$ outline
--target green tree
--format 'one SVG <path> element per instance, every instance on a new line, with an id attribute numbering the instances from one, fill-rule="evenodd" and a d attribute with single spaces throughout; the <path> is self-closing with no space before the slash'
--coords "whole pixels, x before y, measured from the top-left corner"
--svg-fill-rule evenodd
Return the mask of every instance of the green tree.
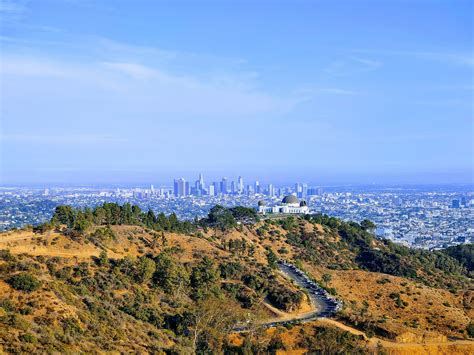
<path id="1" fill-rule="evenodd" d="M 14 289 L 23 291 L 28 292 L 32 292 L 38 289 L 41 285 L 41 281 L 40 281 L 34 276 L 28 273 L 23 273 L 15 275 L 14 275 L 8 279 L 8 282 Z"/>
<path id="2" fill-rule="evenodd" d="M 98 260 L 98 264 L 101 266 L 107 266 L 109 265 L 109 261 L 107 251 L 103 250 L 102 250 L 99 256 Z"/>
<path id="3" fill-rule="evenodd" d="M 210 226 L 214 226 L 224 231 L 228 230 L 236 226 L 236 221 L 231 211 L 223 206 L 217 205 L 212 207 L 210 211 L 206 220 L 206 223 L 210 225 Z"/>
<path id="4" fill-rule="evenodd" d="M 55 224 L 64 224 L 68 226 L 68 227 L 72 227 L 74 222 L 74 213 L 72 207 L 67 205 L 60 205 L 55 208 L 55 211 L 52 218 L 52 222 Z"/>
<path id="5" fill-rule="evenodd" d="M 189 276 L 186 270 L 182 264 L 176 262 L 171 256 L 166 253 L 161 253 L 155 260 L 156 266 L 156 270 L 153 276 L 153 279 L 156 284 L 164 289 L 165 292 L 170 293 L 174 293 L 179 295 L 183 291 L 184 291 L 189 284 Z"/>
<path id="6" fill-rule="evenodd" d="M 362 229 L 367 231 L 371 231 L 375 230 L 376 226 L 373 222 L 367 219 L 364 219 L 360 224 L 360 225 Z"/>
<path id="7" fill-rule="evenodd" d="M 274 269 L 277 267 L 277 263 L 278 259 L 277 255 L 275 254 L 271 248 L 268 248 L 267 253 L 267 261 L 269 266 Z"/>
<path id="8" fill-rule="evenodd" d="M 135 280 L 140 283 L 146 283 L 150 281 L 154 274 L 156 270 L 156 266 L 155 261 L 149 258 L 143 256 L 138 259 L 137 262 L 135 276 Z"/>
<path id="9" fill-rule="evenodd" d="M 220 278 L 220 272 L 216 267 L 212 259 L 205 257 L 192 269 L 190 281 L 192 287 L 196 289 L 195 297 L 200 298 L 204 297 L 210 293 L 213 290 Z"/>
<path id="10" fill-rule="evenodd" d="M 333 277 L 329 274 L 323 274 L 322 276 L 322 280 L 325 286 L 327 287 L 330 282 L 331 282 L 332 278 Z"/>
<path id="11" fill-rule="evenodd" d="M 76 217 L 73 225 L 73 229 L 79 232 L 84 233 L 87 229 L 91 227 L 92 223 L 92 221 L 88 220 L 86 217 L 85 213 L 79 211 Z"/>

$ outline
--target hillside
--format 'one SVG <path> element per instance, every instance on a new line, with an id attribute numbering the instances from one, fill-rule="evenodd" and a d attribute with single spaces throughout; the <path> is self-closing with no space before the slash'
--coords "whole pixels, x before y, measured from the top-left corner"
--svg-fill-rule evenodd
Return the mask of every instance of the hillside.
<path id="1" fill-rule="evenodd" d="M 76 211 L 67 207 L 58 208 L 52 222 L 29 230 L 11 231 L 0 235 L 0 336 L 3 351 L 87 352 L 102 351 L 190 352 L 194 351 L 261 352 L 282 350 L 323 351 L 329 347 L 344 352 L 363 353 L 377 345 L 369 338 L 378 339 L 387 351 L 397 352 L 396 344 L 412 346 L 422 342 L 460 353 L 469 353 L 473 344 L 467 340 L 474 335 L 472 266 L 469 262 L 470 247 L 440 252 L 415 251 L 372 237 L 369 223 L 347 223 L 325 216 L 258 221 L 250 210 L 215 208 L 207 219 L 194 223 L 178 221 L 174 216 L 156 216 L 133 207 L 108 204 L 94 210 Z M 294 327 L 265 330 L 257 326 L 265 319 L 287 317 L 307 311 L 309 305 L 305 293 L 276 271 L 274 262 L 279 258 L 291 261 L 344 302 L 344 307 L 333 322 L 316 321 Z M 247 324 L 252 332 L 231 335 L 236 324 Z"/>

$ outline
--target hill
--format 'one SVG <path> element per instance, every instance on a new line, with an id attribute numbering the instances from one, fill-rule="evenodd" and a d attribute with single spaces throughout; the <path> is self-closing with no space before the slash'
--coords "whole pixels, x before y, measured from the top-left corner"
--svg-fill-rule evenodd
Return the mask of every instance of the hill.
<path id="1" fill-rule="evenodd" d="M 183 353 L 196 351 L 257 352 L 273 352 L 280 350 L 323 352 L 329 348 L 354 353 L 376 348 L 375 338 L 387 351 L 396 352 L 400 343 L 410 347 L 423 343 L 468 354 L 473 348 L 469 338 L 474 336 L 472 266 L 469 262 L 470 247 L 434 252 L 414 250 L 375 238 L 370 231 L 371 223 L 349 223 L 322 215 L 259 221 L 252 210 L 241 208 L 227 209 L 217 206 L 205 220 L 181 223 L 175 216 L 156 215 L 128 205 L 105 204 L 93 210 L 75 210 L 67 206 L 59 206 L 51 222 L 34 228 L 0 234 L 0 337 L 3 351 L 84 352 L 106 351 Z M 307 311 L 309 306 L 306 293 L 274 269 L 277 258 L 289 260 L 345 303 L 343 309 L 332 322 L 311 322 L 294 327 L 265 330 L 259 326 L 266 318 L 287 317 Z M 252 331 L 234 335 L 232 328 L 244 323 Z"/>

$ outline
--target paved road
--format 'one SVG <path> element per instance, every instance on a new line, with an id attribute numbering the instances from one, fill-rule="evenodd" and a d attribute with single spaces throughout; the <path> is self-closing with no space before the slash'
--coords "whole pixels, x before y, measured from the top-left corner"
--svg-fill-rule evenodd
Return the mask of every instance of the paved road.
<path id="1" fill-rule="evenodd" d="M 290 264 L 283 261 L 278 261 L 278 267 L 281 273 L 287 278 L 291 280 L 302 289 L 306 291 L 310 301 L 312 310 L 308 312 L 296 315 L 289 318 L 277 319 L 269 320 L 261 324 L 266 327 L 273 327 L 279 325 L 299 323 L 303 323 L 322 318 L 330 317 L 339 310 L 342 304 L 336 299 L 329 294 L 317 284 L 310 280 L 301 270 Z M 245 331 L 246 326 L 236 328 L 237 331 Z"/>
<path id="2" fill-rule="evenodd" d="M 295 266 L 280 260 L 278 264 L 279 269 L 282 274 L 289 279 L 293 280 L 296 285 L 305 290 L 309 298 L 312 307 L 312 311 L 297 315 L 289 319 L 270 321 L 264 325 L 271 326 L 300 322 L 302 323 L 325 317 L 331 317 L 341 307 L 341 303 L 329 294 L 317 284 L 308 278 L 307 275 Z"/>

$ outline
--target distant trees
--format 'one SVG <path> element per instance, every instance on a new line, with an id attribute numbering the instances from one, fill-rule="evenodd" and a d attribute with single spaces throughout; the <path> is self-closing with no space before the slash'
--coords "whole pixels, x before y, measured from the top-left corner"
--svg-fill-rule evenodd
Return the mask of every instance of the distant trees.
<path id="1" fill-rule="evenodd" d="M 473 272 L 474 268 L 474 244 L 466 244 L 464 245 L 459 245 L 450 247 L 443 250 L 441 252 L 455 259 L 465 266 L 469 272 Z"/>
<path id="2" fill-rule="evenodd" d="M 75 218 L 74 213 L 74 212 L 71 206 L 66 205 L 62 205 L 56 207 L 54 214 L 52 218 L 51 222 L 55 224 L 64 224 L 68 226 L 68 227 L 72 227 Z"/>
<path id="3" fill-rule="evenodd" d="M 144 213 L 139 206 L 126 203 L 122 205 L 114 203 L 105 203 L 92 209 L 74 209 L 70 206 L 66 205 L 57 206 L 51 220 L 52 225 L 65 225 L 72 230 L 82 233 L 86 231 L 93 225 L 136 225 L 145 226 L 154 230 L 167 231 L 182 233 L 190 233 L 194 231 L 196 227 L 192 222 L 186 221 L 179 221 L 177 217 L 174 213 L 169 216 L 165 216 L 162 212 L 157 217 L 151 209 Z"/>
<path id="4" fill-rule="evenodd" d="M 217 206 L 212 207 L 206 219 L 201 220 L 202 224 L 209 226 L 215 227 L 220 229 L 223 231 L 228 230 L 236 226 L 237 222 L 234 216 L 230 210 L 220 205 L 215 205 Z"/>
<path id="5" fill-rule="evenodd" d="M 236 206 L 236 207 L 229 208 L 229 210 L 232 214 L 236 221 L 240 222 L 244 224 L 249 224 L 257 222 L 259 220 L 258 215 L 255 209 L 240 206 Z"/>
<path id="6" fill-rule="evenodd" d="M 248 208 L 240 206 L 229 208 L 224 207 L 220 205 L 216 205 L 210 209 L 209 213 L 207 218 L 204 218 L 199 221 L 199 224 L 204 227 L 213 227 L 218 228 L 224 231 L 228 230 L 237 226 L 238 223 L 249 224 L 254 223 L 258 220 L 258 216 L 256 210 L 252 208 Z"/>
<path id="7" fill-rule="evenodd" d="M 375 230 L 376 226 L 373 222 L 367 219 L 364 219 L 360 224 L 362 229 L 370 232 Z"/>
<path id="8" fill-rule="evenodd" d="M 54 227 L 54 225 L 53 224 L 49 222 L 44 222 L 46 223 L 43 223 L 33 227 L 33 232 L 35 233 L 39 233 L 43 234 L 53 229 Z"/>

